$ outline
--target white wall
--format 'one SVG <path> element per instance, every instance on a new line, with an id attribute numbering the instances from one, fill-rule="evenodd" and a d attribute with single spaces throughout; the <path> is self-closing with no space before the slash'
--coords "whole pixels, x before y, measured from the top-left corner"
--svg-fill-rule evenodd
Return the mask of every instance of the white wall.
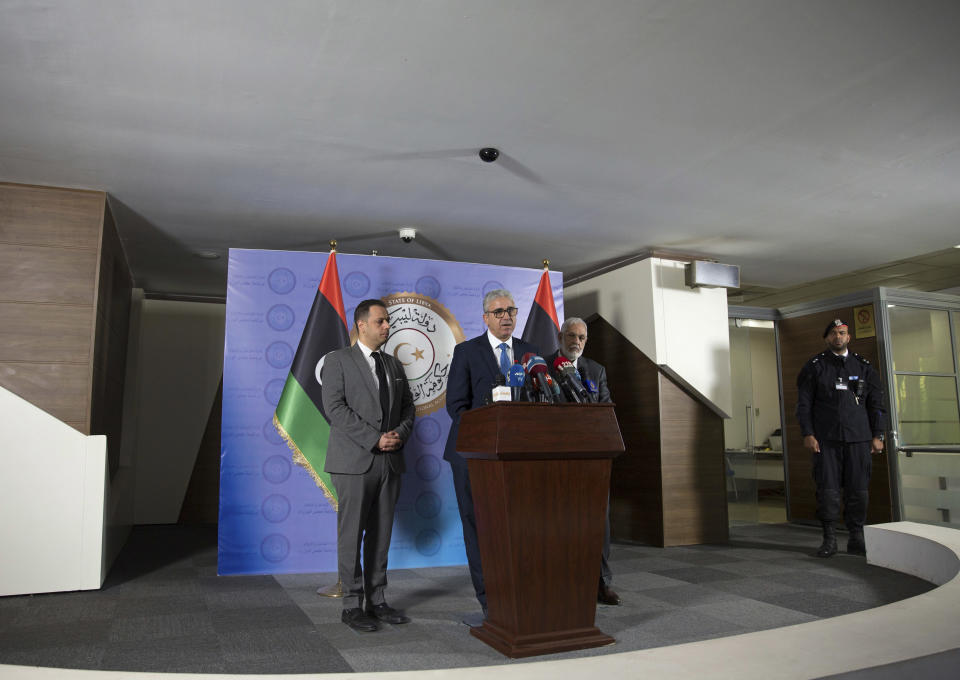
<path id="1" fill-rule="evenodd" d="M 655 322 L 654 273 L 654 258 L 648 258 L 563 289 L 565 315 L 586 318 L 597 312 L 651 359 L 656 360 L 658 342 L 657 337 L 658 326 Z"/>
<path id="2" fill-rule="evenodd" d="M 225 304 L 154 300 L 143 300 L 140 310 L 137 344 L 134 348 L 136 383 L 132 397 L 134 415 L 135 497 L 134 518 L 135 524 L 168 524 L 177 522 L 199 447 L 222 374 L 224 338 Z"/>
<path id="3" fill-rule="evenodd" d="M 105 576 L 104 533 L 107 478 L 106 436 L 86 436 L 0 386 L 0 565 L 0 596 L 100 588 Z"/>
<path id="4" fill-rule="evenodd" d="M 726 413 L 731 414 L 730 365 L 726 289 L 690 288 L 685 285 L 685 263 L 657 258 L 648 258 L 566 288 L 564 292 L 565 310 L 569 316 L 587 317 L 597 312 L 652 360 L 669 367 Z"/>

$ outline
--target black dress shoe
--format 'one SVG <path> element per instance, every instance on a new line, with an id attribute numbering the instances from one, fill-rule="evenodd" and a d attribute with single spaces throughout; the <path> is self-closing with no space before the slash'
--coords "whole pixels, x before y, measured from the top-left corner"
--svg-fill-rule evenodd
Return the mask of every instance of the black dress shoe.
<path id="1" fill-rule="evenodd" d="M 866 548 L 863 536 L 862 534 L 858 536 L 851 534 L 847 543 L 846 552 L 853 555 L 864 556 L 866 555 Z"/>
<path id="2" fill-rule="evenodd" d="M 373 617 L 380 621 L 391 624 L 405 624 L 410 622 L 410 618 L 385 603 L 376 605 L 368 606 L 366 610 L 367 617 Z"/>
<path id="3" fill-rule="evenodd" d="M 597 601 L 602 604 L 614 606 L 621 604 L 621 599 L 617 593 L 602 583 L 599 588 Z"/>
<path id="4" fill-rule="evenodd" d="M 824 537 L 823 541 L 816 554 L 817 557 L 824 558 L 828 558 L 836 554 L 838 550 L 836 538 L 832 536 L 828 537 Z"/>
<path id="5" fill-rule="evenodd" d="M 359 632 L 374 632 L 378 630 L 379 626 L 376 620 L 365 614 L 361 608 L 357 607 L 356 608 L 346 609 L 342 611 L 341 621 L 352 629 Z"/>

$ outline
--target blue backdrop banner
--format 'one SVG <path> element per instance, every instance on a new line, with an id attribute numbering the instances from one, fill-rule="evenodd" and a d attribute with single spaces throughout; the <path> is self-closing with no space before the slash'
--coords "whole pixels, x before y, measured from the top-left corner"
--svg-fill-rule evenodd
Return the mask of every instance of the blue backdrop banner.
<path id="1" fill-rule="evenodd" d="M 273 416 L 329 255 L 321 253 L 232 249 L 229 258 L 223 385 L 218 568 L 220 574 L 336 572 L 336 514 L 307 471 L 293 463 L 291 452 L 273 425 Z M 385 348 L 404 364 L 418 410 L 414 431 L 404 450 L 407 466 L 396 511 L 389 561 L 391 569 L 466 563 L 459 517 L 449 465 L 441 459 L 451 420 L 445 410 L 446 379 L 454 344 L 486 332 L 482 317 L 482 296 L 491 289 L 504 288 L 513 292 L 519 311 L 515 335 L 521 335 L 543 270 L 338 253 L 337 261 L 345 310 L 350 325 L 355 305 L 365 298 L 382 298 L 388 305 L 392 332 Z M 558 316 L 563 320 L 562 273 L 551 271 L 550 278 Z"/>

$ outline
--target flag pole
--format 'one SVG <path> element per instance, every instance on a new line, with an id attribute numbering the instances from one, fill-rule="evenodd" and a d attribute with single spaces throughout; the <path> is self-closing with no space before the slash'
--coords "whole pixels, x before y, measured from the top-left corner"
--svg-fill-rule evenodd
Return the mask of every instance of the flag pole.
<path id="1" fill-rule="evenodd" d="M 317 594 L 322 597 L 337 598 L 343 598 L 344 596 L 343 586 L 338 574 L 338 578 L 336 583 L 331 585 L 318 587 Z M 331 255 L 336 252 L 337 241 L 332 239 L 329 243 Z"/>

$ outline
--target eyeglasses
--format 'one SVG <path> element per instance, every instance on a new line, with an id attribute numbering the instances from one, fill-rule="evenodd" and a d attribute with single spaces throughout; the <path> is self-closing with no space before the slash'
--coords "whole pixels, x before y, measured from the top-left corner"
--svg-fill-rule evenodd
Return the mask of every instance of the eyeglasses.
<path id="1" fill-rule="evenodd" d="M 497 319 L 501 319 L 506 313 L 511 319 L 517 316 L 518 308 L 514 307 L 509 307 L 505 309 L 503 308 L 492 309 L 494 310 L 489 310 L 484 314 L 491 314 Z"/>

